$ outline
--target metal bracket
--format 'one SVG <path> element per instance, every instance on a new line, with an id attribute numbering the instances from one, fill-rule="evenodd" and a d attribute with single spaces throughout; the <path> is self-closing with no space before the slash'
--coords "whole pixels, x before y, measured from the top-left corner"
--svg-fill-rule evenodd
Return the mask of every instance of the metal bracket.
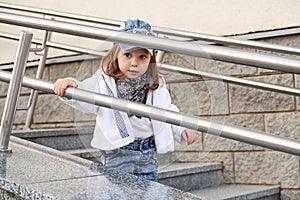
<path id="1" fill-rule="evenodd" d="M 46 30 L 44 36 L 43 35 L 42 46 L 39 48 L 30 48 L 30 52 L 33 52 L 37 55 L 44 55 L 42 54 L 38 54 L 38 52 L 40 52 L 44 50 L 45 49 L 48 38 L 49 32 L 50 31 Z"/>

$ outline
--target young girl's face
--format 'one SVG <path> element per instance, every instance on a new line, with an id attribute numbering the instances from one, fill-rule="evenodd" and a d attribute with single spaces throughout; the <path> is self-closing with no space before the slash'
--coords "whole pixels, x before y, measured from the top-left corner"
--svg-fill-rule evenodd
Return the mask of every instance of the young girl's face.
<path id="1" fill-rule="evenodd" d="M 145 49 L 132 49 L 134 50 L 130 50 L 124 51 L 120 50 L 118 57 L 118 65 L 120 70 L 126 77 L 131 78 L 136 78 L 141 76 L 147 71 L 151 58 L 151 54 Z"/>

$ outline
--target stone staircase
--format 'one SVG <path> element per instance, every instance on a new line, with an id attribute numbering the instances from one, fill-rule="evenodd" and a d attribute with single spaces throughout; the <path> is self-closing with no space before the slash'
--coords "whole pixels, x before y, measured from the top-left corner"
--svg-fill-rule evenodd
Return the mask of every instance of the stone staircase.
<path id="1" fill-rule="evenodd" d="M 49 147 L 55 149 L 63 151 L 82 149 L 91 148 L 90 143 L 92 136 L 93 128 L 84 128 L 76 129 L 70 128 L 67 128 L 63 129 L 46 129 L 32 130 L 26 131 L 28 130 L 14 131 L 13 130 L 12 135 L 23 139 Z"/>
<path id="2" fill-rule="evenodd" d="M 189 163 L 173 162 L 170 154 L 158 155 L 159 169 L 159 183 L 167 185 L 193 194 L 198 196 L 202 199 L 213 200 L 242 200 L 246 199 L 265 200 L 280 200 L 280 186 L 255 185 L 245 185 L 239 184 L 237 185 L 223 184 L 222 173 L 222 169 L 223 167 L 221 163 L 207 163 L 191 162 Z M 96 149 L 92 148 L 90 144 L 93 128 L 83 128 L 79 129 L 49 129 L 25 131 L 14 131 L 11 135 L 24 139 L 78 156 L 90 160 L 97 161 L 98 154 Z"/>
<path id="3" fill-rule="evenodd" d="M 166 185 L 188 192 L 189 192 L 206 200 L 274 200 L 280 200 L 280 188 L 277 186 L 251 185 L 244 185 L 240 184 L 236 185 L 222 184 L 222 165 L 219 163 L 198 163 L 194 162 L 188 163 L 180 163 L 176 162 L 164 167 L 159 169 L 159 182 Z"/>

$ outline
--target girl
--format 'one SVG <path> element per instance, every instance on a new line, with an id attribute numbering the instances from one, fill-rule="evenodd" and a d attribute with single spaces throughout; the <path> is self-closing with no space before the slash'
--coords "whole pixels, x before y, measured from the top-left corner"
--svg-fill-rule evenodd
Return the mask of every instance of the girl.
<path id="1" fill-rule="evenodd" d="M 66 103 L 84 112 L 93 112 L 97 115 L 95 128 L 91 145 L 96 148 L 100 149 L 100 162 L 105 166 L 117 168 L 124 171 L 152 181 L 157 181 L 157 163 L 154 156 L 155 152 L 160 153 L 166 153 L 174 150 L 174 138 L 181 143 L 190 144 L 194 142 L 196 137 L 193 131 L 181 127 L 134 115 L 73 100 L 62 100 Z M 171 110 L 178 111 L 176 107 L 171 104 L 170 96 L 164 80 L 159 74 L 153 50 L 116 43 L 102 60 L 100 64 L 100 69 L 91 77 L 81 82 L 71 78 L 59 79 L 54 83 L 54 92 L 59 96 L 63 96 L 67 87 L 72 87 L 79 88 L 140 103 L 147 104 Z M 125 23 L 125 28 L 121 31 L 143 34 L 153 36 L 150 25 L 146 22 L 138 20 L 127 20 Z"/>

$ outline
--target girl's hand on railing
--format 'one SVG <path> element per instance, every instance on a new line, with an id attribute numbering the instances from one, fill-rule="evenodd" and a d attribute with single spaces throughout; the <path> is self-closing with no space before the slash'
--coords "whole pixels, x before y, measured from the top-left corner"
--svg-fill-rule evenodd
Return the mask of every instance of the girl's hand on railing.
<path id="1" fill-rule="evenodd" d="M 196 140 L 196 135 L 194 130 L 189 129 L 185 129 L 181 134 L 182 140 L 184 140 L 189 145 L 195 142 Z"/>
<path id="2" fill-rule="evenodd" d="M 56 95 L 61 96 L 63 96 L 65 94 L 65 90 L 69 87 L 73 87 L 76 88 L 78 87 L 75 81 L 71 79 L 58 79 L 54 84 L 54 86 L 53 91 L 54 91 Z"/>

